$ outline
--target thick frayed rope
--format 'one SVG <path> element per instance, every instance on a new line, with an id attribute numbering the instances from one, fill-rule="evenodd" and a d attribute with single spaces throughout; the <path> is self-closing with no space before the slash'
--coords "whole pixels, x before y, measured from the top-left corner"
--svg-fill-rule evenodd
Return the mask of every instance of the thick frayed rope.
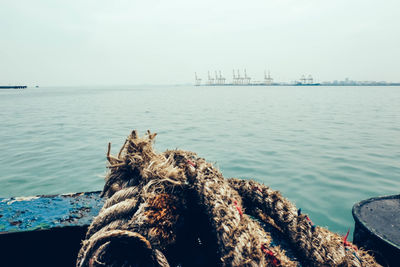
<path id="1" fill-rule="evenodd" d="M 256 210 L 261 210 L 261 214 L 270 217 L 277 226 L 285 235 L 301 255 L 303 259 L 311 265 L 318 266 L 328 265 L 329 266 L 379 266 L 371 256 L 361 249 L 357 250 L 356 246 L 347 241 L 340 236 L 321 227 L 315 226 L 307 215 L 302 214 L 290 201 L 285 198 L 277 191 L 275 191 L 266 186 L 251 180 L 241 180 L 233 178 L 229 180 L 230 185 L 239 193 L 245 203 L 248 203 L 248 208 L 252 210 L 253 215 L 263 220 L 263 219 Z"/>
<path id="2" fill-rule="evenodd" d="M 108 198 L 99 214 L 93 221 L 88 230 L 86 238 L 78 255 L 77 266 L 170 266 L 163 253 L 169 245 L 175 243 L 178 222 L 181 216 L 179 212 L 185 209 L 185 199 L 182 194 L 184 186 L 180 178 L 184 177 L 182 170 L 173 166 L 170 158 L 166 158 L 162 155 L 154 153 L 152 145 L 155 135 L 150 133 L 143 138 L 139 138 L 134 130 L 125 143 L 117 157 L 110 156 L 109 151 L 107 155 L 110 170 L 102 194 Z M 138 235 L 147 246 L 148 253 L 144 253 L 143 249 L 136 252 L 134 245 Z M 130 251 L 124 254 L 120 251 Z"/>
<path id="3" fill-rule="evenodd" d="M 221 173 L 210 164 L 201 159 L 195 161 L 197 170 L 196 175 L 189 181 L 197 195 L 197 199 L 202 210 L 208 217 L 217 237 L 218 248 L 222 266 L 265 266 L 269 264 L 272 266 L 278 266 L 278 262 L 285 266 L 295 266 L 298 264 L 290 260 L 279 247 L 270 247 L 271 238 L 262 228 L 258 223 L 248 217 L 242 210 L 241 197 L 229 184 L 223 177 Z M 267 246 L 270 254 L 265 253 Z"/>
<path id="4" fill-rule="evenodd" d="M 168 259 L 169 251 L 176 245 L 181 229 L 187 221 L 193 221 L 193 218 L 184 218 L 190 214 L 200 214 L 206 216 L 210 234 L 216 242 L 217 258 L 215 264 L 223 266 L 298 266 L 298 262 L 290 260 L 279 246 L 271 246 L 271 237 L 256 221 L 250 218 L 248 214 L 274 226 L 283 233 L 299 253 L 303 265 L 318 266 L 378 266 L 372 257 L 362 250 L 358 250 L 345 239 L 323 228 L 313 225 L 307 215 L 300 214 L 294 205 L 284 198 L 276 191 L 253 181 L 245 181 L 234 179 L 226 180 L 216 168 L 192 152 L 176 150 L 169 150 L 163 153 L 156 153 L 152 147 L 156 134 L 150 133 L 140 138 L 134 130 L 127 139 L 116 157 L 110 155 L 110 144 L 108 149 L 107 158 L 109 162 L 109 171 L 102 194 L 107 199 L 99 214 L 93 221 L 88 230 L 85 240 L 78 255 L 77 266 L 169 266 Z M 189 207 L 196 210 L 188 212 Z"/>

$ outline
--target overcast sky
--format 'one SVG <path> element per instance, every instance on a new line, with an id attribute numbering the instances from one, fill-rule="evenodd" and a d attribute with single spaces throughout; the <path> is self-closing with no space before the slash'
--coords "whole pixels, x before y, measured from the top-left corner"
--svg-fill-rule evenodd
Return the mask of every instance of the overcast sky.
<path id="1" fill-rule="evenodd" d="M 265 69 L 270 70 L 275 81 L 291 81 L 297 79 L 303 74 L 311 74 L 319 81 L 340 79 L 400 81 L 400 1 L 396 0 L 262 0 L 258 1 L 212 0 L 191 1 L 165 0 L 122 1 L 108 0 L 0 0 L 0 84 L 79 85 L 177 84 L 193 82 L 194 71 L 205 80 L 208 71 L 220 70 L 231 81 L 233 68 L 242 70 L 246 68 L 249 75 L 256 80 L 261 80 Z"/>

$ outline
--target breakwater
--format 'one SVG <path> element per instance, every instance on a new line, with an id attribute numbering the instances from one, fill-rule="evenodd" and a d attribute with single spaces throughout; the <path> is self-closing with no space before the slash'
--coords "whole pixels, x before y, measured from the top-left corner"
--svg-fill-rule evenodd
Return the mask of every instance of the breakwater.
<path id="1" fill-rule="evenodd" d="M 0 86 L 0 89 L 25 89 L 28 87 L 26 86 L 17 85 L 13 86 Z"/>

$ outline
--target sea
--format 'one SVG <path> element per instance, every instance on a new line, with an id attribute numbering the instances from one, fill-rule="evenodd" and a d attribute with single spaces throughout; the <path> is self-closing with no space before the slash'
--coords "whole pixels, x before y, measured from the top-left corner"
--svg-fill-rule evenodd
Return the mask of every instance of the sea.
<path id="1" fill-rule="evenodd" d="M 196 87 L 191 85 L 169 86 L 130 86 L 56 87 L 29 88 L 24 90 L 0 90 L 0 197 L 23 196 L 102 190 L 106 171 L 106 155 L 108 142 L 112 143 L 112 153 L 116 154 L 133 128 L 143 135 L 148 130 L 158 133 L 155 146 L 158 151 L 177 148 L 196 152 L 219 168 L 225 177 L 234 177 L 257 180 L 279 191 L 312 219 L 315 224 L 343 234 L 354 227 L 351 211 L 355 203 L 367 198 L 400 193 L 400 87 L 380 87 L 346 86 L 342 87 L 304 86 L 242 86 Z"/>

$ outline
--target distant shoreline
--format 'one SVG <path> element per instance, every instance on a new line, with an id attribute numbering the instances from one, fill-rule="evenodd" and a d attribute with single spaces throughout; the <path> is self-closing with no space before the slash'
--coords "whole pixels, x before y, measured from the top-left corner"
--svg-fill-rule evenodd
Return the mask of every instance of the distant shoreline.
<path id="1" fill-rule="evenodd" d="M 193 85 L 196 86 L 297 86 L 323 86 L 327 87 L 328 86 L 336 86 L 334 87 L 343 86 L 400 86 L 400 83 L 375 83 L 355 84 L 324 84 L 326 83 L 318 84 L 293 84 L 277 83 L 271 84 L 259 83 L 256 83 L 252 84 L 209 84 Z"/>
<path id="2" fill-rule="evenodd" d="M 24 89 L 28 87 L 24 85 L 25 86 L 0 86 L 0 89 Z"/>

